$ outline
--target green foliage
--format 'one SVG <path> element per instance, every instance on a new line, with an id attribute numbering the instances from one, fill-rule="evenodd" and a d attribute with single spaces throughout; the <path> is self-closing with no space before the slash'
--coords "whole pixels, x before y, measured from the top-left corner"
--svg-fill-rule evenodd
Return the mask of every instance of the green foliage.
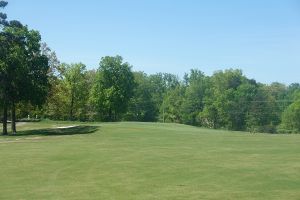
<path id="1" fill-rule="evenodd" d="M 4 117 L 6 122 L 6 111 L 9 105 L 11 106 L 12 116 L 12 124 L 15 128 L 15 112 L 16 104 L 20 102 L 29 102 L 33 105 L 41 106 L 45 102 L 47 94 L 49 88 L 48 75 L 49 68 L 48 63 L 48 58 L 41 53 L 41 47 L 40 45 L 41 37 L 38 31 L 30 30 L 17 21 L 10 21 L 0 34 L 1 51 L 0 56 L 0 78 L 1 82 L 0 87 L 1 98 L 5 108 Z M 3 125 L 4 129 L 6 129 L 5 124 Z M 14 133 L 17 130 L 13 130 Z"/>
<path id="2" fill-rule="evenodd" d="M 276 119 L 273 118 L 276 114 L 276 110 L 275 110 L 277 106 L 275 97 L 270 92 L 266 86 L 260 86 L 256 91 L 254 96 L 252 100 L 249 105 L 249 109 L 246 120 L 247 128 L 249 131 L 254 132 L 269 132 L 270 128 L 268 128 L 274 126 Z"/>
<path id="3" fill-rule="evenodd" d="M 118 57 L 106 57 L 102 59 L 98 72 L 92 70 L 87 71 L 83 64 L 70 64 L 54 65 L 49 72 L 51 87 L 46 106 L 41 110 L 36 108 L 33 98 L 30 102 L 22 92 L 16 94 L 12 92 L 7 96 L 21 102 L 17 105 L 17 116 L 35 115 L 47 117 L 51 119 L 68 120 L 93 121 L 97 120 L 108 121 L 126 120 L 131 121 L 157 121 L 181 123 L 212 128 L 221 128 L 233 130 L 245 130 L 253 132 L 266 132 L 275 133 L 278 126 L 283 122 L 279 130 L 289 132 L 297 132 L 297 124 L 299 117 L 297 113 L 297 108 L 293 102 L 297 97 L 299 90 L 298 84 L 294 84 L 288 87 L 278 83 L 268 85 L 260 84 L 248 79 L 238 70 L 231 70 L 219 71 L 210 77 L 204 75 L 201 71 L 191 69 L 191 73 L 186 75 L 183 83 L 174 75 L 162 73 L 148 76 L 140 72 L 132 73 L 128 63 L 123 63 L 122 58 Z M 48 52 L 44 55 L 53 63 L 58 63 L 50 55 L 54 55 Z M 9 91 L 19 91 L 15 88 Z M 30 106 L 25 106 L 28 101 Z M 25 86 L 24 91 L 28 90 Z M 24 73 L 21 67 L 20 71 Z"/>
<path id="4" fill-rule="evenodd" d="M 209 87 L 209 81 L 207 77 L 205 76 L 203 72 L 196 70 L 191 70 L 191 74 L 185 76 L 185 79 L 187 86 L 184 97 L 181 109 L 182 115 L 182 122 L 186 124 L 193 125 L 201 125 L 201 123 L 198 119 L 199 113 L 203 112 L 204 104 L 204 99 L 207 91 Z"/>
<path id="5" fill-rule="evenodd" d="M 59 68 L 61 72 L 60 74 L 60 78 L 54 81 L 51 89 L 51 93 L 48 98 L 47 107 L 47 111 L 46 116 L 52 119 L 71 120 L 76 120 L 85 121 L 89 119 L 88 114 L 88 110 L 89 91 L 91 90 L 92 84 L 88 81 L 92 79 L 88 75 L 86 68 L 86 66 L 81 63 L 76 64 L 62 64 Z"/>
<path id="6" fill-rule="evenodd" d="M 54 83 L 54 85 L 52 81 L 52 85 L 48 96 L 47 101 L 44 107 L 45 111 L 44 115 L 47 118 L 58 120 L 68 120 L 69 118 L 68 99 L 66 95 L 68 92 L 66 87 L 63 83 L 63 79 L 57 79 Z"/>
<path id="7" fill-rule="evenodd" d="M 130 99 L 133 95 L 135 85 L 134 82 L 134 76 L 131 70 L 131 66 L 127 63 L 123 63 L 123 59 L 119 56 L 113 57 L 108 57 L 108 56 L 101 59 L 100 66 L 98 70 L 96 82 L 93 89 L 92 96 L 92 100 L 98 112 L 99 119 L 106 121 L 117 121 L 121 119 L 121 115 L 125 113 L 127 110 Z"/>
<path id="8" fill-rule="evenodd" d="M 124 120 L 133 121 L 138 121 L 147 122 L 156 121 L 157 115 L 156 107 L 151 91 L 151 84 L 148 76 L 145 74 L 141 72 L 135 72 L 134 75 L 135 84 L 134 93 L 133 97 L 130 99 L 129 103 L 128 110 L 124 117 Z"/>
<path id="9" fill-rule="evenodd" d="M 72 120 L 77 119 L 81 120 L 85 120 L 85 111 L 87 110 L 86 105 L 88 98 L 89 94 L 89 90 L 87 86 L 86 71 L 86 66 L 81 63 L 77 64 L 72 64 L 70 65 L 64 64 L 63 67 L 65 69 L 63 75 L 65 77 L 63 81 L 64 86 L 67 88 L 67 92 L 69 112 L 69 119 Z"/>
<path id="10" fill-rule="evenodd" d="M 299 91 L 297 100 L 288 107 L 284 112 L 282 116 L 282 125 L 281 127 L 290 132 L 299 133 L 300 133 L 300 93 Z"/>
<path id="11" fill-rule="evenodd" d="M 219 71 L 214 74 L 211 78 L 210 83 L 210 87 L 205 98 L 206 102 L 204 108 L 204 112 L 199 114 L 200 120 L 204 126 L 218 128 L 227 128 L 231 130 L 240 130 L 244 128 L 243 120 L 245 113 L 244 108 L 239 105 L 245 103 L 243 99 L 239 98 L 244 91 L 243 91 L 246 87 L 241 86 L 244 84 L 247 84 L 247 81 L 240 70 L 227 70 L 225 71 Z"/>
<path id="12" fill-rule="evenodd" d="M 168 91 L 165 97 L 162 105 L 160 110 L 161 116 L 161 121 L 165 122 L 182 123 L 182 113 L 180 108 L 182 107 L 184 96 L 185 89 L 183 87 L 179 86 L 178 85 L 175 89 Z"/>

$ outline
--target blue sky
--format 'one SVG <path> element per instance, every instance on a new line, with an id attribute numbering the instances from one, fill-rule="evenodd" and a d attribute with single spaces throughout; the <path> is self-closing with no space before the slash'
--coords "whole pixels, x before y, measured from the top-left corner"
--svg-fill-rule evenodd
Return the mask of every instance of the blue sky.
<path id="1" fill-rule="evenodd" d="M 36 0 L 9 0 L 9 5 L 6 11 L 10 19 L 18 19 L 31 28 L 39 30 L 45 42 L 55 51 L 62 62 L 82 62 L 90 68 L 97 68 L 101 57 L 108 55 L 120 55 L 133 66 L 134 70 L 148 73 L 165 72 L 173 73 L 181 76 L 192 68 L 197 68 L 210 75 L 216 70 L 231 68 L 241 68 L 247 76 L 264 83 L 270 83 L 276 81 L 287 83 L 300 82 L 300 0 L 225 0 L 209 0 L 205 1 L 197 0 L 87 0 L 83 1 L 63 0 L 40 1 Z"/>

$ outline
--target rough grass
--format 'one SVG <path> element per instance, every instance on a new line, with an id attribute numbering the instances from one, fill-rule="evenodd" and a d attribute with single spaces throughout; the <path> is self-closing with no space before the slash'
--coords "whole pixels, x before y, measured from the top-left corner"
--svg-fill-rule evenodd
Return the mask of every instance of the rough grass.
<path id="1" fill-rule="evenodd" d="M 31 123 L 20 126 L 21 131 L 18 136 L 8 137 L 0 137 L 0 199 L 10 200 L 57 199 L 100 199 L 111 200 L 116 199 L 141 200 L 168 199 L 172 200 L 191 199 L 273 199 L 300 199 L 300 135 L 286 135 L 252 134 L 236 132 L 218 131 L 202 129 L 187 126 L 170 124 L 124 123 L 84 124 L 42 122 L 40 123 Z M 57 129 L 59 126 L 81 125 L 68 129 Z"/>

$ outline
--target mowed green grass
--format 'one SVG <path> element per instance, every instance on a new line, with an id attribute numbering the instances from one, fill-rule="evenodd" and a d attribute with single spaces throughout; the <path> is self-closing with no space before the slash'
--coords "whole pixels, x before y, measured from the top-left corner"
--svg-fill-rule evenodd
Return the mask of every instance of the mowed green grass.
<path id="1" fill-rule="evenodd" d="M 40 136 L 41 132 L 21 136 L 11 137 L 0 137 L 0 199 L 7 200 L 59 199 L 82 200 L 87 199 L 120 200 L 145 199 L 149 200 L 162 199 L 179 200 L 186 199 L 190 200 L 209 199 L 260 199 L 265 200 L 300 199 L 300 135 L 283 135 L 255 134 L 210 130 L 175 124 L 135 123 L 105 123 L 101 124 L 89 124 L 98 127 L 97 131 L 89 134 Z M 18 128 L 24 130 L 53 128 L 60 126 L 69 126 L 73 123 L 42 122 L 24 125 Z"/>

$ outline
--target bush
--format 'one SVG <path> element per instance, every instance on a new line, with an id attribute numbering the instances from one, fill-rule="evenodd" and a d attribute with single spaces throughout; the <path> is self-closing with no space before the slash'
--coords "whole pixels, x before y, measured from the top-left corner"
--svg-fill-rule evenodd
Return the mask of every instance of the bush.
<path id="1" fill-rule="evenodd" d="M 257 126 L 249 128 L 248 129 L 249 132 L 254 133 L 269 133 L 273 134 L 277 133 L 277 129 L 276 126 L 275 126 L 271 124 L 272 125 Z"/>

